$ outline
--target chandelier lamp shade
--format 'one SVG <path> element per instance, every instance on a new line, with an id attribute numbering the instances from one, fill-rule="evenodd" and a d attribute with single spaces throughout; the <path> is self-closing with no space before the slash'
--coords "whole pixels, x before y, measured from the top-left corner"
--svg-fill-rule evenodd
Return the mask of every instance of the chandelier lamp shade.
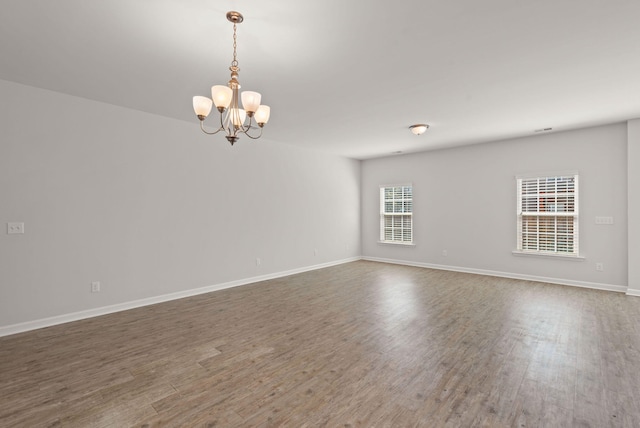
<path id="1" fill-rule="evenodd" d="M 238 80 L 238 74 L 240 70 L 237 59 L 237 24 L 242 23 L 244 19 L 242 14 L 231 10 L 226 16 L 229 21 L 233 23 L 233 59 L 229 68 L 232 77 L 226 85 L 214 85 L 211 89 L 211 98 L 200 96 L 193 96 L 193 107 L 196 115 L 200 122 L 201 130 L 205 133 L 211 135 L 224 131 L 226 139 L 233 145 L 238 139 L 241 133 L 252 139 L 257 139 L 261 137 L 264 125 L 268 122 L 270 114 L 270 106 L 261 105 L 261 93 L 250 91 L 239 92 L 241 86 Z M 204 125 L 204 121 L 212 110 L 214 104 L 219 114 L 220 125 L 216 131 L 208 131 Z M 256 128 L 256 124 L 259 129 L 259 135 L 252 134 Z"/>

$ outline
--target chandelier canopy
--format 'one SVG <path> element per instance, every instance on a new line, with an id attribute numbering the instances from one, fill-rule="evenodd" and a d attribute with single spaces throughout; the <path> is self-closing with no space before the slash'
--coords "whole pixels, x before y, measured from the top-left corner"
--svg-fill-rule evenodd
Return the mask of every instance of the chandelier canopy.
<path id="1" fill-rule="evenodd" d="M 227 140 L 233 145 L 238 139 L 240 134 L 244 134 L 253 140 L 261 137 L 264 125 L 268 122 L 270 114 L 270 106 L 261 105 L 261 94 L 257 92 L 244 91 L 239 95 L 240 84 L 238 80 L 238 74 L 240 70 L 237 59 L 237 24 L 243 23 L 244 18 L 240 12 L 230 11 L 226 16 L 229 21 L 233 23 L 233 59 L 229 68 L 231 72 L 231 78 L 226 86 L 222 85 L 216 85 L 211 88 L 211 98 L 200 96 L 193 96 L 193 104 L 194 110 L 200 122 L 200 126 L 203 132 L 210 135 L 216 134 L 221 131 L 225 132 Z M 212 109 L 214 103 L 219 113 L 220 121 L 220 127 L 214 131 L 207 131 L 204 126 L 204 121 Z M 249 134 L 255 127 L 254 122 L 261 129 L 258 135 Z M 243 109 L 239 105 L 239 97 L 241 100 Z"/>

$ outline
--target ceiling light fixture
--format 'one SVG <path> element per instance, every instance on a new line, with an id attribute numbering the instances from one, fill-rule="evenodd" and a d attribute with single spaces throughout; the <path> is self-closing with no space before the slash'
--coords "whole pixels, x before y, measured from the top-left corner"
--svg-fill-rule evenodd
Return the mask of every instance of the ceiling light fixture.
<path id="1" fill-rule="evenodd" d="M 429 125 L 425 124 L 414 124 L 416 125 L 411 125 L 409 128 L 413 134 L 418 135 L 420 135 L 424 133 L 429 127 Z"/>
<path id="2" fill-rule="evenodd" d="M 262 129 L 269 119 L 270 113 L 270 106 L 261 105 L 261 94 L 257 92 L 243 91 L 240 96 L 244 109 L 240 108 L 238 102 L 240 85 L 238 81 L 238 74 L 240 70 L 238 66 L 236 47 L 237 47 L 237 24 L 242 23 L 244 19 L 242 13 L 231 11 L 226 14 L 227 20 L 233 23 L 233 59 L 229 68 L 231 72 L 231 79 L 226 86 L 222 85 L 211 86 L 212 98 L 197 96 L 192 97 L 194 110 L 200 122 L 200 126 L 203 132 L 210 135 L 216 134 L 221 131 L 226 132 L 226 139 L 233 145 L 238 139 L 241 133 L 252 139 L 259 139 L 262 134 Z M 211 110 L 214 103 L 220 115 L 220 127 L 215 131 L 211 132 L 206 130 L 204 126 L 204 121 Z M 253 119 L 260 128 L 260 133 L 256 136 L 249 134 L 250 130 L 255 128 Z M 245 124 L 247 115 L 249 119 Z"/>

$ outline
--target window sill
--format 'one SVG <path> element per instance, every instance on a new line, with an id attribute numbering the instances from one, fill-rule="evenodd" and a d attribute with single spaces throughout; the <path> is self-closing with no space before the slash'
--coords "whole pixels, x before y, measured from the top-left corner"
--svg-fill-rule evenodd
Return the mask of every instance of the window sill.
<path id="1" fill-rule="evenodd" d="M 389 245 L 405 246 L 410 247 L 415 247 L 415 244 L 412 242 L 407 242 L 387 241 L 377 241 L 378 244 Z"/>
<path id="2" fill-rule="evenodd" d="M 582 262 L 587 259 L 583 256 L 577 255 L 573 255 L 554 253 L 543 253 L 523 251 L 517 250 L 513 250 L 512 254 L 516 256 L 534 257 L 559 259 L 566 260 Z"/>

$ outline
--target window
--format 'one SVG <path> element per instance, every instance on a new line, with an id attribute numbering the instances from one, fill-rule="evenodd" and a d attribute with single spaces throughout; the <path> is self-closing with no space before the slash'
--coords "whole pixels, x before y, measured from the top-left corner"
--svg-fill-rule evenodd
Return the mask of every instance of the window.
<path id="1" fill-rule="evenodd" d="M 578 256 L 578 174 L 528 178 L 517 178 L 517 195 L 518 251 L 530 253 L 574 256 Z"/>
<path id="2" fill-rule="evenodd" d="M 397 185 L 399 186 L 380 187 L 380 241 L 390 243 L 413 244 L 412 221 L 412 185 Z"/>

